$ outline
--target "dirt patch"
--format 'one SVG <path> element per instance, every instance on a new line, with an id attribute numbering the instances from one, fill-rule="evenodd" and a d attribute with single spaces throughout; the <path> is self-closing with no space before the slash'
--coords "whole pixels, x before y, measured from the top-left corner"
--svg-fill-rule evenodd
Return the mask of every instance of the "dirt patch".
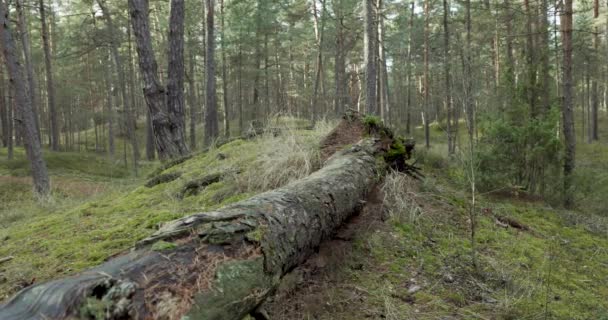
<path id="1" fill-rule="evenodd" d="M 326 160 L 337 151 L 350 144 L 354 144 L 361 140 L 364 134 L 365 130 L 364 124 L 359 119 L 351 121 L 347 120 L 342 120 L 321 142 L 321 157 L 324 162 Z"/>
<path id="2" fill-rule="evenodd" d="M 327 314 L 327 308 L 348 308 L 351 303 L 357 303 L 366 298 L 367 293 L 365 289 L 344 281 L 340 270 L 361 270 L 368 267 L 351 257 L 355 249 L 355 242 L 374 232 L 388 228 L 383 221 L 384 214 L 383 195 L 380 187 L 376 187 L 365 201 L 359 213 L 351 218 L 330 240 L 326 241 L 318 248 L 318 252 L 284 278 L 275 296 L 270 298 L 264 308 L 270 319 L 306 319 L 312 315 Z M 344 294 L 334 301 L 329 300 L 327 294 L 332 289 L 341 290 Z"/>

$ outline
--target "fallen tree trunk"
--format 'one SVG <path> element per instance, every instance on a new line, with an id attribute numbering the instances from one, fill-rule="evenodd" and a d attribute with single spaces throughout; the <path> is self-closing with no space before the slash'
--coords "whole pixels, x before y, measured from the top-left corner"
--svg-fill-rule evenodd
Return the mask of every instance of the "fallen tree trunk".
<path id="1" fill-rule="evenodd" d="M 310 256 L 323 240 L 328 238 L 356 211 L 367 194 L 377 182 L 378 174 L 375 153 L 387 151 L 379 140 L 369 138 L 332 156 L 322 169 L 305 178 L 287 186 L 255 196 L 249 199 L 212 212 L 199 213 L 170 223 L 148 239 L 143 240 L 130 252 L 112 259 L 98 267 L 75 276 L 26 288 L 0 307 L 0 320 L 41 319 L 183 319 L 241 319 L 254 310 L 274 291 L 283 276 Z"/>

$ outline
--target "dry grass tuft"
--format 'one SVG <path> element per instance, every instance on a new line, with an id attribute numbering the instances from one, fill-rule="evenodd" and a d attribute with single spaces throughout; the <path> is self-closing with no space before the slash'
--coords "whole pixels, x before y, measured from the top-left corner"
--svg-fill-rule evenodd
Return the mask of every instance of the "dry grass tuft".
<path id="1" fill-rule="evenodd" d="M 258 157 L 252 165 L 253 170 L 249 170 L 236 177 L 240 190 L 246 192 L 256 192 L 270 190 L 287 184 L 291 182 L 302 178 L 319 169 L 322 164 L 319 148 L 319 144 L 323 137 L 327 135 L 335 125 L 335 122 L 324 120 L 318 121 L 313 129 L 305 132 L 288 125 L 289 121 L 270 121 L 268 126 L 275 130 L 268 130 L 259 137 L 260 141 L 259 146 Z M 280 130 L 280 134 L 276 134 L 276 128 Z"/>
<path id="2" fill-rule="evenodd" d="M 416 181 L 404 174 L 394 171 L 386 176 L 382 190 L 384 194 L 384 203 L 391 219 L 398 223 L 415 223 L 423 213 L 421 206 L 417 202 L 420 195 L 417 190 Z"/>

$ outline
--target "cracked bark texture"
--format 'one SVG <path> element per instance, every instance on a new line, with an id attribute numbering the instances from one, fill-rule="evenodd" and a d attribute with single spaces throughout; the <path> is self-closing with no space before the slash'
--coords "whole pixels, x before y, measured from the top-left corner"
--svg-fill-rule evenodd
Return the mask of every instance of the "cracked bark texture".
<path id="1" fill-rule="evenodd" d="M 378 180 L 376 156 L 383 149 L 378 140 L 369 138 L 332 156 L 323 168 L 309 176 L 287 186 L 264 193 L 215 211 L 199 213 L 171 222 L 149 238 L 143 240 L 130 252 L 112 259 L 98 267 L 75 276 L 26 288 L 0 307 L 0 318 L 5 320 L 28 319 L 179 319 L 186 315 L 190 319 L 241 319 L 254 310 L 275 290 L 283 276 L 310 256 L 322 241 L 330 237 L 360 206 Z"/>

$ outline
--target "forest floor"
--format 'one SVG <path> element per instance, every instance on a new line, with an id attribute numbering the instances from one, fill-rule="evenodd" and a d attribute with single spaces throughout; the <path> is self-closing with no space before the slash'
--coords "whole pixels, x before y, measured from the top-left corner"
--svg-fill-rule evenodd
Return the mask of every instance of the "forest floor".
<path id="1" fill-rule="evenodd" d="M 578 156 L 581 182 L 587 179 L 596 184 L 594 193 L 583 190 L 585 204 L 576 211 L 565 211 L 551 206 L 539 198 L 517 193 L 494 196 L 482 195 L 477 206 L 476 268 L 472 262 L 468 195 L 457 181 L 461 170 L 447 159 L 441 130 L 433 128 L 433 149 L 417 155 L 426 177 L 423 182 L 394 172 L 371 194 L 363 211 L 319 249 L 319 253 L 286 277 L 278 293 L 265 307 L 273 319 L 608 319 L 608 219 L 588 212 L 603 212 L 600 190 L 608 188 L 608 182 L 604 180 L 608 147 L 606 143 L 580 144 Z M 325 156 L 320 150 L 322 140 L 333 124 L 321 123 L 317 130 L 294 130 L 285 125 L 286 135 L 266 135 L 254 140 L 236 140 L 168 168 L 152 171 L 153 163 L 145 165 L 139 178 L 97 154 L 67 153 L 45 153 L 53 179 L 54 201 L 32 202 L 25 158 L 19 148 L 16 160 L 6 161 L 5 149 L 0 150 L 0 259 L 11 256 L 12 260 L 0 264 L 0 301 L 25 286 L 89 268 L 122 251 L 156 230 L 160 223 L 195 212 L 213 209 L 288 183 L 318 169 Z M 216 174 L 223 176 L 202 190 L 186 190 L 187 183 L 207 179 Z M 602 141 L 608 141 L 608 131 L 602 131 Z"/>

